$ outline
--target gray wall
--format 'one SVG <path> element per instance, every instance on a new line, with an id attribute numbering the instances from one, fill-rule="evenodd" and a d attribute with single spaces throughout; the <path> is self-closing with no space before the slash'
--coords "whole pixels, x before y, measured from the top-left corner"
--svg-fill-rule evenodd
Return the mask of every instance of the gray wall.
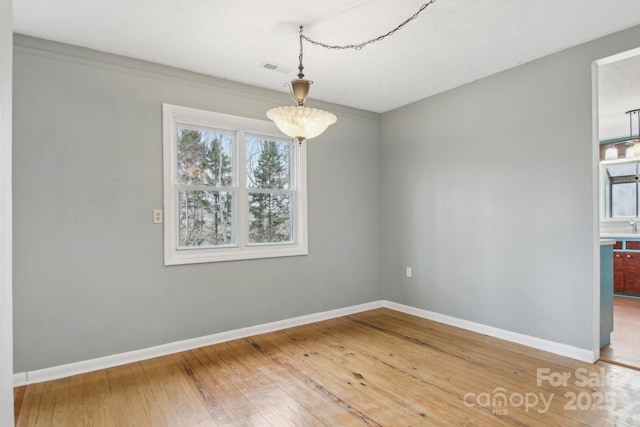
<path id="1" fill-rule="evenodd" d="M 335 105 L 315 104 L 337 113 L 339 122 L 309 145 L 310 256 L 169 267 L 162 266 L 162 227 L 151 223 L 151 211 L 162 206 L 161 127 L 160 106 L 163 102 L 262 119 L 267 108 L 290 103 L 286 95 L 111 55 L 20 36 L 16 37 L 14 72 L 14 332 L 15 372 L 44 368 L 384 298 L 468 320 L 587 349 L 592 349 L 593 242 L 591 62 L 638 46 L 640 27 L 636 27 L 541 59 L 408 106 L 380 116 Z M 404 278 L 405 266 L 412 266 L 414 278 Z"/>
<path id="2" fill-rule="evenodd" d="M 12 319 L 12 237 L 11 155 L 12 95 L 12 27 L 12 0 L 0 0 L 0 425 L 6 426 L 13 425 L 13 371 L 12 352 L 13 346 Z"/>
<path id="3" fill-rule="evenodd" d="M 264 120 L 267 108 L 293 103 L 287 95 L 66 45 L 16 35 L 14 69 L 14 272 L 15 372 L 20 372 L 58 365 L 381 299 L 380 116 L 375 114 L 343 107 L 310 102 L 336 113 L 339 122 L 320 137 L 309 142 L 308 157 L 309 256 L 163 267 L 163 226 L 152 224 L 152 210 L 162 208 L 162 165 L 161 106 L 163 102 Z"/>
<path id="4" fill-rule="evenodd" d="M 637 47 L 640 43 L 640 26 L 587 43 L 466 85 L 385 114 L 382 118 L 383 170 L 383 287 L 387 299 L 471 321 L 591 350 L 593 342 L 594 225 L 592 188 L 592 61 Z M 413 279 L 404 278 L 405 266 L 413 266 Z"/>

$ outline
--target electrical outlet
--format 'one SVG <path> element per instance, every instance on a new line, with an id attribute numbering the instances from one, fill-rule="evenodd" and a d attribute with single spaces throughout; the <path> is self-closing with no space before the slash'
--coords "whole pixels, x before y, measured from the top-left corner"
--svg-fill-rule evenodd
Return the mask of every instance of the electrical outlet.
<path id="1" fill-rule="evenodd" d="M 161 210 L 154 210 L 153 213 L 153 223 L 156 224 L 161 224 L 163 221 L 163 211 Z"/>
<path id="2" fill-rule="evenodd" d="M 410 267 L 406 267 L 406 276 L 407 278 L 411 278 L 412 276 L 412 268 Z"/>

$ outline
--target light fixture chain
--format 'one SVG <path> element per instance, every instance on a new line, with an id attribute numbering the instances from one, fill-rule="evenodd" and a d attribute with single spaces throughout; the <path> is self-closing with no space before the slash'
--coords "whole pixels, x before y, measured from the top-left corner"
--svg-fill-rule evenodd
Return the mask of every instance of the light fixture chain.
<path id="1" fill-rule="evenodd" d="M 352 49 L 359 50 L 370 44 L 381 41 L 387 37 L 392 35 L 401 29 L 407 24 L 417 18 L 419 14 L 436 1 L 437 0 L 430 0 L 430 1 L 422 5 L 417 12 L 389 32 L 370 40 L 358 44 L 336 45 L 331 45 L 313 40 L 303 34 L 303 27 L 300 27 L 300 60 L 302 60 L 302 41 L 303 39 L 312 44 L 323 47 L 327 49 L 338 50 Z"/>
<path id="2" fill-rule="evenodd" d="M 298 78 L 300 79 L 304 78 L 303 69 L 304 69 L 303 64 L 303 36 L 302 34 L 303 30 L 303 26 L 300 26 L 299 29 L 300 38 L 299 41 L 300 46 L 299 55 L 299 63 L 298 70 L 299 68 Z"/>
<path id="3" fill-rule="evenodd" d="M 417 12 L 399 25 L 387 33 L 357 45 L 352 44 L 340 46 L 318 42 L 307 37 L 303 33 L 303 26 L 299 27 L 299 68 L 298 79 L 291 80 L 291 87 L 292 95 L 298 103 L 298 107 L 282 107 L 269 109 L 266 116 L 273 120 L 278 128 L 287 135 L 293 138 L 297 138 L 300 144 L 306 139 L 320 135 L 329 126 L 336 122 L 336 116 L 330 113 L 313 108 L 307 108 L 303 105 L 308 95 L 311 80 L 304 79 L 303 68 L 303 41 L 329 49 L 352 49 L 359 50 L 370 44 L 380 41 L 402 29 L 405 25 L 417 18 L 419 14 L 437 0 L 431 0 L 421 6 Z"/>

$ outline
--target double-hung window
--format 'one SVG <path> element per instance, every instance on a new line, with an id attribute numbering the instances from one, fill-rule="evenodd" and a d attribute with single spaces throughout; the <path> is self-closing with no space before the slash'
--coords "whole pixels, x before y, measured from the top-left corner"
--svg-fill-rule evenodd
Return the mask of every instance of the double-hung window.
<path id="1" fill-rule="evenodd" d="M 167 104 L 163 104 L 164 202 L 164 223 L 165 265 L 300 255 L 307 254 L 306 166 L 306 147 L 287 137 L 283 137 L 272 122 L 233 116 Z"/>
<path id="2" fill-rule="evenodd" d="M 638 183 L 640 179 L 640 163 L 636 160 L 632 161 L 624 160 L 615 160 L 601 163 L 601 171 L 604 188 L 603 194 L 604 198 L 604 218 L 612 219 L 621 218 L 636 218 L 640 215 L 638 199 L 639 200 L 640 187 Z"/>

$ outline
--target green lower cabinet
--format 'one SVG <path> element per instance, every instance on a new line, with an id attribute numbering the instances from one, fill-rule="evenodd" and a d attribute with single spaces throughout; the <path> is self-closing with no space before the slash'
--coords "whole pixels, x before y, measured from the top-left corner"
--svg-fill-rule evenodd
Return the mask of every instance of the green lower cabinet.
<path id="1" fill-rule="evenodd" d="M 610 344 L 610 337 L 613 330 L 613 318 L 614 302 L 613 298 L 614 288 L 614 259 L 613 248 L 611 245 L 601 246 L 600 253 L 600 348 Z"/>

